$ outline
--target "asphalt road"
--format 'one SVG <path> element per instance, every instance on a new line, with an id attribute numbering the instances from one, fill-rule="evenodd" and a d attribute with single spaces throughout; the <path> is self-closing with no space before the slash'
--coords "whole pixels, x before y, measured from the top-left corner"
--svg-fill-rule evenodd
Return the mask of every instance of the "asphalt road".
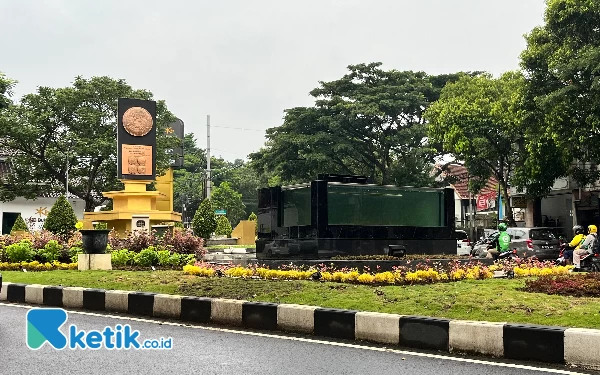
<path id="1" fill-rule="evenodd" d="M 26 344 L 26 313 L 28 309 L 22 306 L 0 304 L 0 375 L 23 374 L 104 374 L 278 374 L 327 375 L 342 374 L 458 374 L 462 375 L 499 374 L 527 375 L 551 373 L 567 374 L 586 373 L 564 367 L 547 368 L 543 365 L 516 363 L 494 362 L 481 358 L 453 357 L 430 353 L 403 351 L 386 351 L 381 347 L 352 343 L 336 343 L 303 336 L 290 336 L 207 327 L 181 325 L 174 322 L 164 322 L 106 315 L 70 312 L 66 326 L 74 324 L 81 330 L 102 330 L 107 326 L 113 327 L 118 324 L 130 324 L 133 329 L 139 330 L 142 338 L 173 337 L 173 346 L 172 350 L 74 350 L 66 349 L 58 351 L 46 344 L 39 350 L 30 350 Z M 67 333 L 67 327 L 62 328 L 63 333 Z"/>

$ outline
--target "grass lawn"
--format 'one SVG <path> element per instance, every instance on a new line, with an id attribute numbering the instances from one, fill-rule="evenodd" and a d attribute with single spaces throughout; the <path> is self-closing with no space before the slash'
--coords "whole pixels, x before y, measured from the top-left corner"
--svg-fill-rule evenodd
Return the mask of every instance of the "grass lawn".
<path id="1" fill-rule="evenodd" d="M 524 323 L 600 329 L 600 298 L 578 298 L 524 292 L 517 290 L 525 284 L 523 279 L 510 280 L 502 279 L 476 281 L 472 280 L 428 285 L 371 287 L 371 286 L 309 281 L 276 281 L 217 278 L 208 279 L 185 275 L 180 271 L 54 271 L 26 273 L 6 270 L 3 274 L 3 281 L 34 284 L 73 286 L 142 291 L 209 297 L 219 297 L 281 303 L 292 303 L 367 311 L 440 317 L 455 319 Z"/>

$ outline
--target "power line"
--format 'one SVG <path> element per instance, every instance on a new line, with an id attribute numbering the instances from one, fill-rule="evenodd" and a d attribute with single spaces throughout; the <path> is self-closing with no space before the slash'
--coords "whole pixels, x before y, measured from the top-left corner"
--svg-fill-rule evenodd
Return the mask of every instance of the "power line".
<path id="1" fill-rule="evenodd" d="M 235 127 L 219 126 L 215 126 L 213 125 L 210 127 L 214 128 L 231 129 L 237 130 L 252 131 L 264 132 L 264 130 L 257 129 L 241 128 Z"/>

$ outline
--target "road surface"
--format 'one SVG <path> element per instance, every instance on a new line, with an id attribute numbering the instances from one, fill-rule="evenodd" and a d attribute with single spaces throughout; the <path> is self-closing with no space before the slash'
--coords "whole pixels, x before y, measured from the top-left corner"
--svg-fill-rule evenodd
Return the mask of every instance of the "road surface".
<path id="1" fill-rule="evenodd" d="M 79 330 L 103 330 L 106 326 L 114 327 L 119 324 L 130 324 L 132 328 L 140 331 L 140 338 L 172 337 L 172 350 L 80 350 L 56 350 L 47 343 L 38 350 L 30 350 L 26 344 L 26 313 L 29 307 L 0 303 L 0 374 L 6 375 L 19 374 L 53 375 L 68 374 L 240 374 L 278 374 L 327 375 L 346 374 L 409 374 L 413 375 L 428 374 L 446 375 L 450 374 L 471 375 L 490 374 L 534 375 L 545 374 L 583 374 L 582 370 L 533 364 L 497 362 L 483 358 L 456 357 L 432 353 L 397 350 L 387 350 L 383 347 L 351 342 L 333 342 L 312 337 L 271 334 L 223 328 L 182 325 L 177 323 L 80 312 L 70 310 L 66 326 L 75 324 Z M 69 331 L 62 327 L 63 334 Z"/>

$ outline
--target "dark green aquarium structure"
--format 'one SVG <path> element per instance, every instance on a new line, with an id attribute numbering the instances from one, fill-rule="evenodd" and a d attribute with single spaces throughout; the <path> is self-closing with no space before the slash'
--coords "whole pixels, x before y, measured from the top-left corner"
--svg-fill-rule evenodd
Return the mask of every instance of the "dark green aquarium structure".
<path id="1" fill-rule="evenodd" d="M 454 198 L 454 190 L 450 188 L 441 189 L 386 186 L 370 184 L 366 176 L 319 175 L 317 180 L 304 184 L 259 189 L 257 259 L 327 259 L 335 256 L 427 254 L 456 254 Z"/>

